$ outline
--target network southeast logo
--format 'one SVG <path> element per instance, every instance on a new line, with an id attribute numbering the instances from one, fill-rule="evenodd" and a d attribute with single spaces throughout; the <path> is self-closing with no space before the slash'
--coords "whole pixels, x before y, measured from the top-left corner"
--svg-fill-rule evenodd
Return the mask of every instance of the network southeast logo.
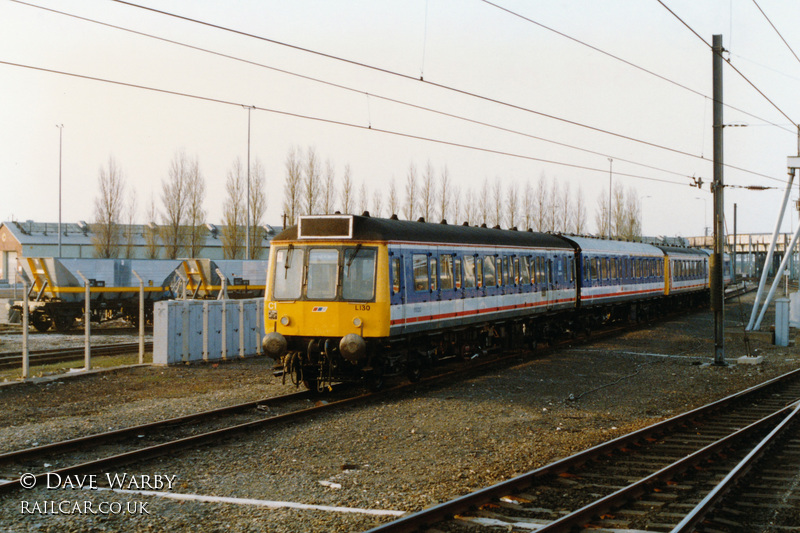
<path id="1" fill-rule="evenodd" d="M 312 312 L 318 313 L 322 313 L 326 312 L 328 308 L 325 306 L 316 306 L 312 308 Z"/>

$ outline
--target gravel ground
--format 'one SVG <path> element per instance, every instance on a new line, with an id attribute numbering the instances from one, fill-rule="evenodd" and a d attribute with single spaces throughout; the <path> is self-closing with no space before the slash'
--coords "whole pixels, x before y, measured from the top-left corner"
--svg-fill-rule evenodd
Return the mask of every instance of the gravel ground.
<path id="1" fill-rule="evenodd" d="M 399 394 L 368 405 L 343 409 L 294 425 L 245 435 L 230 441 L 137 465 L 113 473 L 170 477 L 173 485 L 160 489 L 172 495 L 194 495 L 247 499 L 214 503 L 106 491 L 38 488 L 7 495 L 0 504 L 0 526 L 9 531 L 177 531 L 201 528 L 208 531 L 362 531 L 392 518 L 330 509 L 267 508 L 258 502 L 274 501 L 365 510 L 415 511 L 514 476 L 601 442 L 800 367 L 800 351 L 796 347 L 778 348 L 765 343 L 765 334 L 751 338 L 751 348 L 764 357 L 763 365 L 713 366 L 713 321 L 708 311 L 547 356 L 534 354 L 510 367 L 443 386 L 419 386 L 414 393 Z M 290 391 L 269 373 L 269 360 L 256 359 L 226 364 L 169 368 L 147 367 L 34 384 L 0 386 L 0 402 L 5 406 L 0 425 L 1 451 L 253 399 Z M 729 321 L 726 338 L 726 357 L 731 362 L 746 352 L 740 334 Z M 82 502 L 91 502 L 98 514 L 75 512 L 86 510 Z M 735 305 L 728 305 L 728 317 L 739 317 Z M 56 514 L 61 501 L 62 507 L 72 513 Z"/>

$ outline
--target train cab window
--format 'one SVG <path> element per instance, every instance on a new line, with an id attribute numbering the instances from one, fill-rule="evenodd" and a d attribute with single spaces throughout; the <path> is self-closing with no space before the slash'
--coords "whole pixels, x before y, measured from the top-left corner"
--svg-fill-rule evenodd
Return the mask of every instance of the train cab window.
<path id="1" fill-rule="evenodd" d="M 520 283 L 524 285 L 528 285 L 531 283 L 530 266 L 530 258 L 526 256 L 521 258 L 520 265 Z"/>
<path id="2" fill-rule="evenodd" d="M 374 297 L 376 256 L 377 252 L 374 248 L 345 248 L 344 257 L 342 292 L 343 300 L 370 300 Z M 397 285 L 399 291 L 399 274 Z"/>
<path id="3" fill-rule="evenodd" d="M 391 263 L 392 294 L 398 294 L 400 291 L 400 272 L 401 264 L 399 258 L 392 258 Z"/>
<path id="4" fill-rule="evenodd" d="M 464 278 L 463 285 L 465 289 L 474 288 L 476 285 L 475 258 L 471 256 L 465 256 L 463 260 L 464 270 Z"/>
<path id="5" fill-rule="evenodd" d="M 430 285 L 431 291 L 438 291 L 437 266 L 437 258 L 430 258 Z"/>
<path id="6" fill-rule="evenodd" d="M 427 255 L 423 254 L 414 254 L 412 258 L 414 277 L 414 287 L 415 291 L 428 291 L 429 289 L 428 262 Z"/>
<path id="7" fill-rule="evenodd" d="M 304 250 L 301 248 L 285 248 L 277 250 L 274 274 L 274 282 L 273 297 L 276 299 L 298 299 L 301 295 L 303 266 L 304 264 Z"/>
<path id="8" fill-rule="evenodd" d="M 454 261 L 454 280 L 456 289 L 462 289 L 462 259 L 457 257 Z"/>
<path id="9" fill-rule="evenodd" d="M 321 248 L 309 250 L 307 277 L 306 296 L 310 299 L 332 299 L 336 297 L 339 256 L 339 250 L 331 248 Z"/>
<path id="10" fill-rule="evenodd" d="M 496 286 L 496 275 L 495 256 L 485 256 L 483 260 L 483 278 L 485 287 L 492 287 Z"/>
<path id="11" fill-rule="evenodd" d="M 454 286 L 453 259 L 453 255 L 440 255 L 440 278 L 439 285 L 442 290 L 452 290 Z"/>

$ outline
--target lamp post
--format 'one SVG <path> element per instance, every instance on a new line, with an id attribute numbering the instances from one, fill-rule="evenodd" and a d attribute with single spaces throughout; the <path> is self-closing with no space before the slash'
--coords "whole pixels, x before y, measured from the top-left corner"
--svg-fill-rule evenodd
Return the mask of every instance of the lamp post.
<path id="1" fill-rule="evenodd" d="M 62 257 L 62 178 L 62 151 L 63 123 L 55 126 L 59 129 L 59 169 L 58 192 L 58 236 L 57 240 L 58 246 L 58 257 Z"/>
<path id="2" fill-rule="evenodd" d="M 607 228 L 607 235 L 610 240 L 611 237 L 611 216 L 612 194 L 612 177 L 613 159 L 608 157 L 609 163 L 609 194 L 608 205 Z"/>
<path id="3" fill-rule="evenodd" d="M 246 243 L 245 258 L 250 260 L 250 150 L 251 128 L 251 111 L 254 106 L 245 106 L 248 112 L 248 135 L 247 158 L 247 180 L 246 203 Z"/>

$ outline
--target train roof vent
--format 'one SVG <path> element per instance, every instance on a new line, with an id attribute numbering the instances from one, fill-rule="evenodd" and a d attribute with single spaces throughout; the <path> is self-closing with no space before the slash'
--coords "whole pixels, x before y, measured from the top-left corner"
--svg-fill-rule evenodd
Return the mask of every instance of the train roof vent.
<path id="1" fill-rule="evenodd" d="M 354 218 L 350 215 L 327 215 L 323 216 L 299 216 L 298 233 L 298 239 L 349 239 L 353 237 L 353 224 Z"/>
<path id="2" fill-rule="evenodd" d="M 391 214 L 393 215 L 389 218 L 392 220 L 399 220 L 399 218 L 397 214 Z"/>
<path id="3" fill-rule="evenodd" d="M 417 220 L 417 222 L 421 222 L 423 223 L 425 222 L 425 218 L 423 217 L 419 217 Z"/>

